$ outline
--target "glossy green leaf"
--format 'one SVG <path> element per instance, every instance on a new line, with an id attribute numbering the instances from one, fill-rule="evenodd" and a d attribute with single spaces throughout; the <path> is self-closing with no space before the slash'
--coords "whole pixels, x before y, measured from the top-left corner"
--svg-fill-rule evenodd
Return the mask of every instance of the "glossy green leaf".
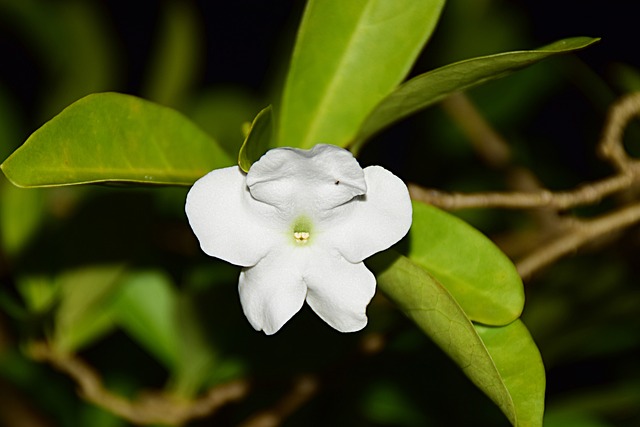
<path id="1" fill-rule="evenodd" d="M 119 265 L 107 265 L 103 266 L 91 266 L 66 272 L 56 278 L 55 283 L 59 290 L 60 302 L 55 315 L 55 324 L 54 343 L 58 350 L 66 352 L 74 352 L 96 339 L 114 326 L 113 315 L 109 301 L 120 281 L 125 267 Z"/>
<path id="2" fill-rule="evenodd" d="M 300 27 L 285 85 L 279 116 L 278 145 L 308 148 L 320 142 L 343 146 L 353 138 L 364 119 L 376 104 L 391 92 L 407 74 L 438 21 L 445 0 L 352 0 L 347 2 L 339 0 L 311 0 L 307 5 Z"/>
<path id="3" fill-rule="evenodd" d="M 475 329 L 483 342 L 499 373 L 502 384 L 509 392 L 511 402 L 507 401 L 498 404 L 514 425 L 523 426 L 542 426 L 542 417 L 544 412 L 545 378 L 545 370 L 540 353 L 528 330 L 521 320 L 517 320 L 508 325 L 496 327 L 474 324 Z"/>
<path id="4" fill-rule="evenodd" d="M 587 47 L 600 39 L 585 37 L 576 37 L 561 40 L 535 50 L 509 52 L 475 58 L 447 65 L 420 75 L 402 84 L 388 96 L 379 102 L 373 111 L 367 116 L 352 143 L 353 150 L 357 151 L 363 142 L 379 131 L 400 120 L 441 100 L 452 93 L 469 89 L 489 81 L 503 77 L 517 70 L 533 64 L 551 56 L 575 51 Z"/>
<path id="5" fill-rule="evenodd" d="M 36 187 L 105 182 L 126 182 L 144 184 L 189 185 L 214 168 L 229 166 L 234 163 L 214 141 L 190 121 L 176 111 L 132 96 L 115 93 L 102 93 L 87 96 L 74 103 L 39 129 L 1 165 L 3 172 L 16 185 L 22 187 Z"/>
<path id="6" fill-rule="evenodd" d="M 469 318 L 473 321 L 489 325 L 504 325 L 510 323 L 519 317 L 524 305 L 524 290 L 522 281 L 513 264 L 486 236 L 462 220 L 435 207 L 417 202 L 413 204 L 413 220 L 410 236 L 409 258 L 424 268 L 444 285 L 462 307 Z"/>
<path id="7" fill-rule="evenodd" d="M 146 272 L 137 272 L 126 277 L 123 281 L 121 289 L 117 297 L 116 306 L 117 323 L 133 338 L 169 368 L 174 368 L 177 362 L 180 345 L 179 340 L 179 332 L 175 321 L 176 313 L 177 295 L 169 278 L 160 272 L 150 271 Z"/>
<path id="8" fill-rule="evenodd" d="M 405 257 L 390 250 L 371 257 L 367 263 L 376 274 L 379 288 L 393 301 L 450 357 L 458 364 L 463 371 L 502 411 L 514 426 L 541 427 L 544 405 L 545 374 L 539 351 L 523 324 L 518 320 L 506 326 L 492 327 L 474 326 L 450 292 L 422 267 Z"/>
<path id="9" fill-rule="evenodd" d="M 273 138 L 273 120 L 272 107 L 268 106 L 259 112 L 253 121 L 243 144 L 240 149 L 238 156 L 238 163 L 240 167 L 244 172 L 248 172 L 252 164 L 256 161 L 271 147 Z"/>

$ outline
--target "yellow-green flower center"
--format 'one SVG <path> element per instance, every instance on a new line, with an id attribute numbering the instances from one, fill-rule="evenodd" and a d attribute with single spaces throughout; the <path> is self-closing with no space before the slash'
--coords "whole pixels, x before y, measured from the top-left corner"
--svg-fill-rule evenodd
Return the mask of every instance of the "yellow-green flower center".
<path id="1" fill-rule="evenodd" d="M 299 216 L 294 222 L 292 227 L 292 231 L 295 243 L 300 244 L 306 244 L 309 240 L 311 236 L 312 226 L 311 222 L 308 217 L 304 216 Z"/>

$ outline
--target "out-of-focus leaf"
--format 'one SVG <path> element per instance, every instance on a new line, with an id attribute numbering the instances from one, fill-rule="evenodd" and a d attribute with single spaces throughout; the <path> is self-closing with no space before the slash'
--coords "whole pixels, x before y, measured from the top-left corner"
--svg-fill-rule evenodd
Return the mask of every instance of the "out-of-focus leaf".
<path id="1" fill-rule="evenodd" d="M 231 165 L 234 163 L 214 141 L 187 119 L 176 111 L 132 96 L 115 93 L 104 93 L 90 95 L 74 103 L 40 128 L 0 166 L 5 174 L 15 185 L 23 187 L 36 187 L 105 182 L 124 182 L 146 184 L 189 185 L 212 169 Z"/>
<path id="2" fill-rule="evenodd" d="M 613 64 L 612 69 L 615 83 L 622 91 L 627 92 L 631 92 L 640 91 L 640 70 L 631 66 L 624 64 Z"/>
<path id="3" fill-rule="evenodd" d="M 161 29 L 158 33 L 159 35 L 149 67 L 149 75 L 145 92 L 147 98 L 162 105 L 174 107 L 180 106 L 189 87 L 193 81 L 201 58 L 204 54 L 201 50 L 201 41 L 203 37 L 196 12 L 191 2 L 167 2 L 162 4 L 163 8 L 162 12 Z"/>
<path id="4" fill-rule="evenodd" d="M 273 136 L 273 118 L 271 105 L 259 112 L 253 121 L 251 127 L 239 152 L 238 157 L 238 163 L 240 167 L 244 172 L 248 172 L 251 165 L 261 157 L 269 148 L 272 144 Z"/>
<path id="5" fill-rule="evenodd" d="M 44 218 L 44 195 L 42 191 L 37 189 L 21 189 L 9 184 L 4 178 L 0 177 L 0 235 L 2 247 L 7 254 L 15 255 L 29 242 L 30 238 L 34 236 Z"/>
<path id="6" fill-rule="evenodd" d="M 16 287 L 23 299 L 28 310 L 33 313 L 42 313 L 50 309 L 57 300 L 61 290 L 57 284 L 47 276 L 37 275 L 28 275 L 18 278 Z"/>
<path id="7" fill-rule="evenodd" d="M 353 150 L 357 151 L 366 140 L 379 131 L 396 122 L 441 100 L 451 93 L 467 90 L 491 80 L 503 77 L 519 69 L 533 64 L 551 56 L 575 51 L 587 47 L 600 39 L 585 37 L 576 37 L 560 40 L 535 50 L 509 52 L 475 58 L 447 65 L 420 75 L 402 84 L 388 96 L 380 101 L 364 121 L 351 145 Z"/>
<path id="8" fill-rule="evenodd" d="M 115 314 L 117 323 L 133 338 L 168 367 L 172 369 L 176 367 L 180 348 L 180 332 L 177 327 L 176 316 L 177 295 L 169 278 L 160 272 L 149 271 L 133 273 L 129 275 L 124 279 L 115 303 Z"/>
<path id="9" fill-rule="evenodd" d="M 255 113 L 260 107 L 258 101 L 245 89 L 226 86 L 222 88 L 216 88 L 206 91 L 198 97 L 188 109 L 189 115 L 193 121 L 216 140 L 225 151 L 230 158 L 236 158 L 245 136 L 242 131 L 243 126 L 246 122 L 250 122 Z"/>
<path id="10" fill-rule="evenodd" d="M 0 159 L 4 159 L 19 145 L 21 138 L 20 133 L 22 126 L 21 119 L 15 108 L 15 104 L 16 100 L 9 96 L 4 86 L 0 84 Z"/>
<path id="11" fill-rule="evenodd" d="M 56 278 L 55 282 L 59 289 L 60 302 L 55 315 L 55 325 L 54 344 L 59 351 L 68 352 L 75 352 L 100 336 L 114 326 L 112 307 L 109 299 L 118 285 L 124 269 L 122 265 L 108 265 L 106 266 L 92 266 L 66 272 Z"/>
<path id="12" fill-rule="evenodd" d="M 593 387 L 589 389 L 584 388 L 562 397 L 555 400 L 550 408 L 550 414 L 592 414 L 604 417 L 616 416 L 616 414 L 637 412 L 638 406 L 640 399 L 640 383 L 633 375 L 613 385 L 601 385 Z M 547 418 L 545 415 L 545 422 Z"/>
<path id="13" fill-rule="evenodd" d="M 180 331 L 179 338 L 180 343 L 177 354 L 178 358 L 173 381 L 173 389 L 178 396 L 190 397 L 196 394 L 201 387 L 208 382 L 215 368 L 216 360 L 215 354 L 205 339 L 201 324 L 198 319 L 192 303 L 187 295 L 183 295 L 177 299 L 177 312 L 175 318 Z"/>
<path id="14" fill-rule="evenodd" d="M 115 37 L 111 34 L 106 16 L 99 3 L 75 1 L 51 2 L 40 0 L 25 0 L 21 1 L 0 1 L 0 14 L 15 26 L 27 46 L 36 52 L 35 56 L 42 61 L 46 76 L 47 88 L 45 96 L 42 101 L 44 118 L 50 116 L 75 100 L 90 93 L 108 90 L 114 83 L 118 65 L 117 51 L 114 46 Z"/>
<path id="15" fill-rule="evenodd" d="M 379 288 L 445 352 L 458 364 L 466 375 L 486 394 L 494 401 L 514 426 L 541 426 L 544 403 L 545 374 L 539 351 L 523 324 L 518 320 L 506 326 L 492 327 L 474 326 L 451 294 L 423 268 L 407 258 L 389 250 L 371 258 L 367 263 L 376 272 Z"/>
<path id="16" fill-rule="evenodd" d="M 413 221 L 410 233 L 410 247 L 408 255 L 411 260 L 424 268 L 442 284 L 454 297 L 471 320 L 489 325 L 505 325 L 520 317 L 524 304 L 524 289 L 522 281 L 513 264 L 488 238 L 465 222 L 454 216 L 429 205 L 415 202 L 413 206 Z"/>
<path id="17" fill-rule="evenodd" d="M 567 413 L 549 412 L 545 414 L 544 421 L 544 426 L 547 427 L 613 427 L 615 425 L 601 420 L 596 416 L 587 412 L 585 413 Z"/>
<path id="18" fill-rule="evenodd" d="M 367 388 L 363 404 L 363 409 L 369 419 L 376 425 L 415 426 L 424 426 L 429 424 L 420 408 L 416 407 L 416 403 L 407 396 L 408 391 L 400 389 L 394 384 L 382 382 L 378 382 Z"/>
<path id="19" fill-rule="evenodd" d="M 288 74 L 286 80 L 280 112 L 277 145 L 307 148 L 321 142 L 343 146 L 354 137 L 363 120 L 375 105 L 386 96 L 404 78 L 435 27 L 445 0 L 355 0 L 346 2 L 338 0 L 313 0 L 308 3 L 299 30 Z"/>

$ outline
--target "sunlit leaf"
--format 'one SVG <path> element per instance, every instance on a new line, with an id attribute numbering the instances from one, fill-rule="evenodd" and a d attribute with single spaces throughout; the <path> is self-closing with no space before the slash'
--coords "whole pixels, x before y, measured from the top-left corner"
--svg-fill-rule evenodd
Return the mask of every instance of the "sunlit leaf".
<path id="1" fill-rule="evenodd" d="M 160 272 L 152 271 L 132 273 L 124 279 L 115 304 L 117 323 L 133 338 L 168 367 L 173 369 L 176 365 L 180 349 L 179 332 L 176 322 L 176 313 L 177 295 L 169 278 Z"/>
<path id="2" fill-rule="evenodd" d="M 244 172 L 248 172 L 251 165 L 261 157 L 269 148 L 272 144 L 273 136 L 273 118 L 271 105 L 259 112 L 253 121 L 243 144 L 240 149 L 238 156 L 238 163 L 240 167 Z"/>
<path id="3" fill-rule="evenodd" d="M 279 117 L 279 130 L 278 145 L 307 148 L 321 142 L 343 146 L 354 137 L 363 120 L 375 105 L 388 94 L 407 74 L 438 21 L 445 0 L 354 0 L 346 2 L 339 0 L 311 0 L 307 5 L 298 35 L 285 85 Z"/>
<path id="4" fill-rule="evenodd" d="M 519 317 L 524 305 L 524 290 L 522 281 L 513 264 L 488 238 L 462 220 L 435 207 L 417 202 L 413 206 L 413 221 L 410 233 L 410 247 L 408 255 L 414 262 L 423 267 L 443 285 L 452 294 L 471 320 L 489 325 L 504 325 L 510 323 Z"/>
<path id="5" fill-rule="evenodd" d="M 502 411 L 514 426 L 541 427 L 544 404 L 545 375 L 539 351 L 523 324 L 518 320 L 506 326 L 494 327 L 485 327 L 473 324 L 451 294 L 423 268 L 407 258 L 392 251 L 387 251 L 371 258 L 367 263 L 377 275 L 379 288 L 441 348 L 463 371 Z"/>
<path id="6" fill-rule="evenodd" d="M 3 172 L 16 186 L 27 187 L 53 186 L 102 182 L 128 182 L 142 184 L 157 184 L 190 185 L 197 179 L 215 168 L 233 165 L 234 161 L 208 136 L 191 122 L 176 111 L 132 96 L 115 93 L 103 93 L 90 95 L 74 103 L 39 129 L 1 165 Z"/>
<path id="7" fill-rule="evenodd" d="M 535 63 L 551 56 L 575 51 L 587 47 L 600 39 L 585 37 L 576 37 L 561 40 L 535 50 L 509 52 L 475 58 L 447 65 L 420 75 L 404 83 L 377 104 L 375 108 L 366 118 L 359 130 L 351 145 L 353 150 L 357 151 L 363 142 L 379 131 L 400 120 L 441 100 L 451 93 L 467 90 L 484 83 L 507 75 L 517 70 Z"/>

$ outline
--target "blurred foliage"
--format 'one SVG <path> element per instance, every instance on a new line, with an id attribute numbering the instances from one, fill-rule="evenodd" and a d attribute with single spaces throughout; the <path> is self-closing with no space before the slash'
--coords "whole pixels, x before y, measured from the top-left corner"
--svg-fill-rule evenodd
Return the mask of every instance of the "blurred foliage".
<path id="1" fill-rule="evenodd" d="M 237 268 L 202 255 L 181 211 L 186 189 L 95 187 L 46 189 L 17 189 L 0 176 L 0 424 L 10 426 L 5 396 L 10 394 L 29 404 L 31 414 L 56 426 L 127 426 L 122 420 L 81 400 L 67 377 L 26 357 L 23 346 L 28 340 L 64 334 L 63 347 L 76 350 L 98 370 L 109 388 L 130 397 L 142 389 L 167 387 L 183 398 L 234 378 L 248 376 L 258 382 L 254 393 L 196 425 L 238 425 L 251 415 L 274 405 L 289 389 L 292 376 L 315 372 L 326 381 L 319 393 L 286 421 L 285 425 L 379 426 L 508 425 L 507 419 L 429 339 L 379 294 L 370 307 L 370 326 L 360 334 L 337 335 L 306 308 L 279 334 L 269 338 L 255 333 L 243 317 L 236 292 Z M 242 123 L 250 122 L 283 79 L 278 74 L 301 13 L 301 5 L 242 2 L 221 6 L 211 2 L 109 2 L 0 0 L 0 156 L 4 159 L 40 125 L 74 101 L 92 92 L 117 91 L 143 96 L 175 108 L 193 119 L 234 157 L 243 141 Z M 603 37 L 601 44 L 578 56 L 556 59 L 476 89 L 469 94 L 489 120 L 511 143 L 516 163 L 534 170 L 548 188 L 566 188 L 611 172 L 597 160 L 594 150 L 607 107 L 616 96 L 638 88 L 640 58 L 620 46 L 632 38 L 630 14 L 618 1 L 595 8 L 574 2 L 483 0 L 449 0 L 433 38 L 412 72 L 417 74 L 457 60 L 509 50 L 533 48 L 572 34 Z M 640 422 L 640 366 L 637 362 L 640 300 L 638 256 L 640 229 L 627 231 L 614 246 L 604 246 L 560 262 L 527 283 L 524 319 L 541 352 L 548 373 L 546 426 L 637 426 Z M 439 108 L 431 108 L 381 133 L 362 150 L 361 164 L 378 164 L 402 173 L 404 179 L 443 189 L 472 190 L 508 187 L 502 174 L 483 166 L 461 132 Z M 465 219 L 494 237 L 529 225 L 527 217 L 509 211 L 463 212 Z M 389 334 L 386 350 L 370 357 L 353 356 L 362 336 L 371 331 Z M 629 130 L 629 151 L 634 152 L 633 129 Z"/>

